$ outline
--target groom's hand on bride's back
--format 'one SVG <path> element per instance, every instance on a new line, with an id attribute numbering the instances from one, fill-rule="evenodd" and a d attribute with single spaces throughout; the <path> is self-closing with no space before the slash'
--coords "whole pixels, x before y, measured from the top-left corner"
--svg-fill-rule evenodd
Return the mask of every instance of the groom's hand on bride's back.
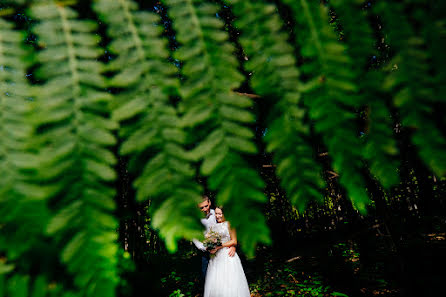
<path id="1" fill-rule="evenodd" d="M 235 255 L 236 251 L 236 250 L 235 246 L 233 246 L 229 248 L 228 254 L 231 258 L 232 257 Z"/>

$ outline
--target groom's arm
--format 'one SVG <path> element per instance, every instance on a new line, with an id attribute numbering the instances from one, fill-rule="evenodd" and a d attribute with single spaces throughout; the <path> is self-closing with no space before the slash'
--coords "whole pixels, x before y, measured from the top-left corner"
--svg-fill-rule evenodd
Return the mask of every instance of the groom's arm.
<path id="1" fill-rule="evenodd" d="M 216 210 L 212 209 L 210 211 L 210 216 L 206 219 L 202 219 L 201 221 L 203 225 L 207 228 L 215 224 L 216 222 L 215 215 L 215 211 Z M 196 239 L 194 239 L 192 240 L 197 249 L 198 249 L 204 252 L 208 251 L 207 250 L 203 243 Z"/>
<path id="2" fill-rule="evenodd" d="M 197 249 L 202 250 L 200 251 L 206 252 L 206 248 L 205 248 L 203 243 L 197 239 L 194 239 L 192 240 Z"/>

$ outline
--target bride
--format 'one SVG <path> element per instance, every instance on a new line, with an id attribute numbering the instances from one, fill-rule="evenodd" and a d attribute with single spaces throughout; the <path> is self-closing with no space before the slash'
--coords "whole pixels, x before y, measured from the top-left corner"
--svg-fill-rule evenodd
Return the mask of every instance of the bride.
<path id="1" fill-rule="evenodd" d="M 215 210 L 215 215 L 217 224 L 212 227 L 212 230 L 220 234 L 222 245 L 211 251 L 212 256 L 209 262 L 206 275 L 204 297 L 250 297 L 249 289 L 246 277 L 243 270 L 240 259 L 236 252 L 233 257 L 228 255 L 228 248 L 237 244 L 236 231 L 230 227 L 229 222 L 224 219 L 223 211 L 221 207 L 217 207 Z"/>

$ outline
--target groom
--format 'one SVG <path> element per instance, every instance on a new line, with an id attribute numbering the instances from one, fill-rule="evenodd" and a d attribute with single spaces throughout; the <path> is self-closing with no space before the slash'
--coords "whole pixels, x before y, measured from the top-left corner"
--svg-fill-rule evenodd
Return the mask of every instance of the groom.
<path id="1" fill-rule="evenodd" d="M 215 213 L 214 209 L 211 209 L 211 202 L 208 196 L 204 195 L 201 203 L 198 204 L 198 206 L 203 213 L 204 213 L 205 217 L 201 219 L 201 223 L 203 224 L 206 230 L 204 231 L 208 232 L 210 228 L 217 223 L 216 220 Z M 203 243 L 196 239 L 193 239 L 193 242 L 198 249 L 202 252 L 201 283 L 204 284 L 207 268 L 209 260 L 210 254 L 206 249 L 203 244 Z M 235 255 L 236 249 L 234 246 L 229 248 L 229 256 L 232 257 Z"/>

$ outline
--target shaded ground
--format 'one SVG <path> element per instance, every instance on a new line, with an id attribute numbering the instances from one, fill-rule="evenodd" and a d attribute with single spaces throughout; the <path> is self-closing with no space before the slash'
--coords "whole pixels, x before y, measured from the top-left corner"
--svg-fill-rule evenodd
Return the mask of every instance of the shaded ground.
<path id="1" fill-rule="evenodd" d="M 407 238 L 401 241 L 397 250 L 390 248 L 388 238 L 377 232 L 375 241 L 367 241 L 368 249 L 361 252 L 360 244 L 358 244 L 362 236 L 327 242 L 327 234 L 318 238 L 306 238 L 288 245 L 289 248 L 265 247 L 259 249 L 255 259 L 248 260 L 241 256 L 250 287 L 252 296 L 356 296 L 360 297 L 383 296 L 395 297 L 412 296 L 446 296 L 446 290 L 443 285 L 446 275 L 443 268 L 446 263 L 446 233 L 431 233 Z M 166 258 L 158 264 L 158 278 L 161 274 L 157 293 L 150 296 L 201 296 L 199 280 L 200 259 L 191 246 L 187 251 Z"/>

